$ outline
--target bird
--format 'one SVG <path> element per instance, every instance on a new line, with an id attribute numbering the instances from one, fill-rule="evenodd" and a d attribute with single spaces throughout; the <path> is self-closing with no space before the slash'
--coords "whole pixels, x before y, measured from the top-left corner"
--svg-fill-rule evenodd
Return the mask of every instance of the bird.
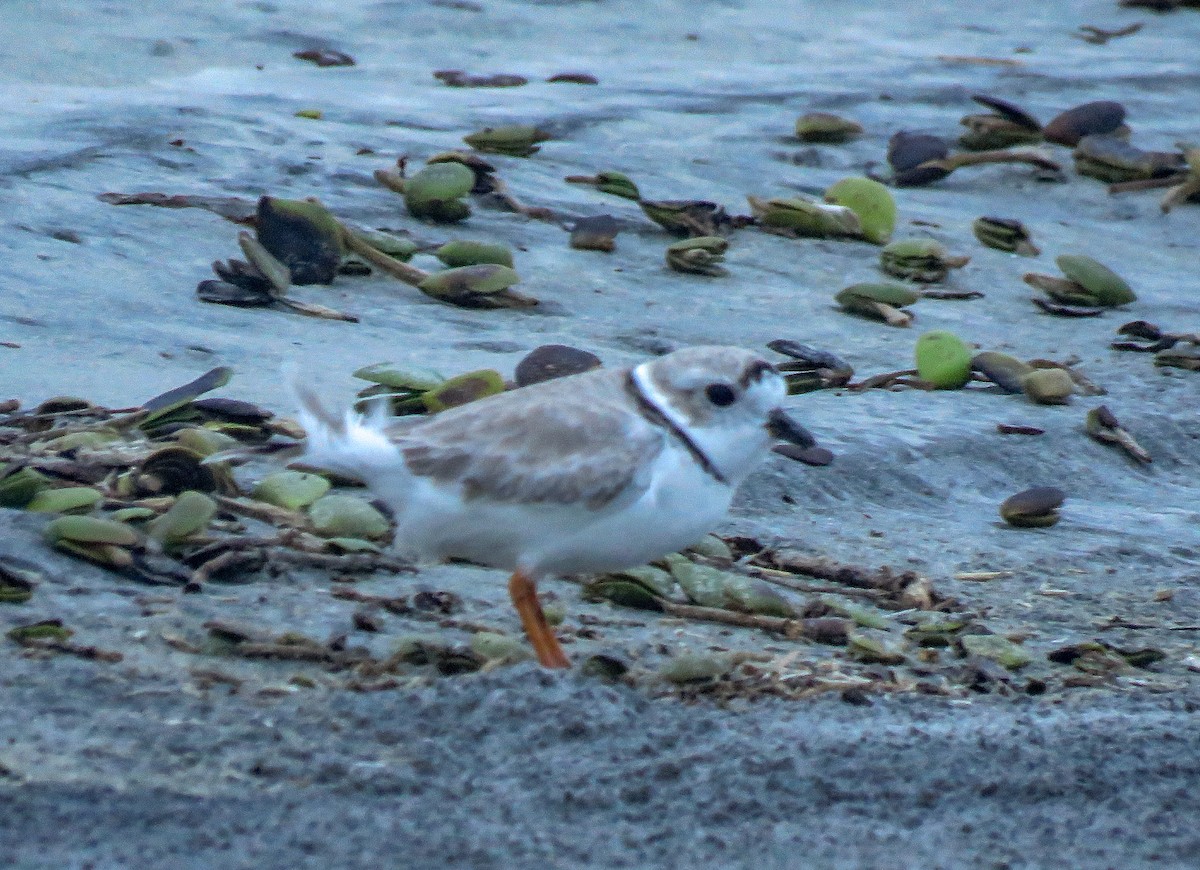
<path id="1" fill-rule="evenodd" d="M 360 480 L 391 510 L 396 524 L 395 547 L 423 560 L 459 559 L 509 571 L 508 592 L 539 663 L 548 669 L 571 666 L 538 601 L 537 584 L 547 577 L 617 570 L 644 564 L 695 543 L 725 518 L 735 491 L 774 439 L 809 447 L 816 443 L 812 435 L 781 409 L 787 387 L 777 368 L 751 351 L 729 346 L 686 347 L 629 367 L 595 369 L 503 392 L 427 417 L 391 417 L 384 411 L 329 413 L 309 387 L 295 383 L 304 433 L 300 463 Z"/>

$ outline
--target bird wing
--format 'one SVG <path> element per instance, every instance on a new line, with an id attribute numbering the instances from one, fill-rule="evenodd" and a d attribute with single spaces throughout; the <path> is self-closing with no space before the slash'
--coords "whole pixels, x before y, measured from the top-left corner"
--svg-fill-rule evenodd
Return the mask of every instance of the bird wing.
<path id="1" fill-rule="evenodd" d="M 626 392 L 624 370 L 600 370 L 511 391 L 440 413 L 421 424 L 389 427 L 385 433 L 401 452 L 411 473 L 449 484 L 462 484 L 466 497 L 510 503 L 583 504 L 594 510 L 605 507 L 631 488 L 641 491 L 649 484 L 651 464 L 666 446 L 666 432 L 643 417 Z"/>

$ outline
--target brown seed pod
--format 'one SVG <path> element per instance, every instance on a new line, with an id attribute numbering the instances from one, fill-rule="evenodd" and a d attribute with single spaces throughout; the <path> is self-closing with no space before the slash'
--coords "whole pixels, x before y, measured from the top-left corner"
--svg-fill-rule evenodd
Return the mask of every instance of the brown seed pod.
<path id="1" fill-rule="evenodd" d="M 1060 488 L 1043 486 L 1027 489 L 1008 498 L 1000 506 L 999 511 L 1003 519 L 1011 525 L 1022 527 L 1046 527 L 1054 525 L 1060 518 L 1058 511 L 1067 496 Z"/>
<path id="2" fill-rule="evenodd" d="M 1043 127 L 1043 136 L 1047 141 L 1071 147 L 1076 146 L 1083 137 L 1088 135 L 1113 133 L 1122 128 L 1126 114 L 1125 109 L 1121 104 L 1114 101 L 1095 101 L 1076 106 L 1061 113 Z"/>
<path id="3" fill-rule="evenodd" d="M 591 352 L 560 344 L 538 346 L 517 364 L 514 375 L 518 388 L 560 377 L 581 373 L 602 366 L 600 358 Z"/>

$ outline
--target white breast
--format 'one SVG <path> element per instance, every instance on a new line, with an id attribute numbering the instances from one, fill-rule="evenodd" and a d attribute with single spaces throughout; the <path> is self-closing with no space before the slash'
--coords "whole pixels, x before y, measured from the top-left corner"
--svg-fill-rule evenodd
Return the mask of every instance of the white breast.
<path id="1" fill-rule="evenodd" d="M 520 567 L 535 576 L 612 570 L 640 565 L 696 542 L 726 516 L 733 490 L 705 473 L 683 447 L 671 445 L 656 458 L 647 487 L 630 492 L 597 511 L 581 505 L 495 503 L 484 499 L 463 501 L 458 488 L 438 484 L 424 478 L 407 478 L 404 505 L 398 516 L 397 548 L 431 558 L 461 558 L 504 569 Z M 389 488 L 373 481 L 372 488 L 384 495 Z"/>

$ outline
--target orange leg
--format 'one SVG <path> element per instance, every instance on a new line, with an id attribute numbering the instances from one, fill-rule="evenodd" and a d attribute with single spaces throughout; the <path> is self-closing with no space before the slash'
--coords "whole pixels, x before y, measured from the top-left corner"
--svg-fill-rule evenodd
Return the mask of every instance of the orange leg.
<path id="1" fill-rule="evenodd" d="M 518 569 L 512 575 L 509 581 L 510 596 L 519 615 L 526 634 L 536 653 L 539 663 L 545 668 L 569 668 L 570 664 L 546 618 L 537 596 L 535 581 Z"/>

